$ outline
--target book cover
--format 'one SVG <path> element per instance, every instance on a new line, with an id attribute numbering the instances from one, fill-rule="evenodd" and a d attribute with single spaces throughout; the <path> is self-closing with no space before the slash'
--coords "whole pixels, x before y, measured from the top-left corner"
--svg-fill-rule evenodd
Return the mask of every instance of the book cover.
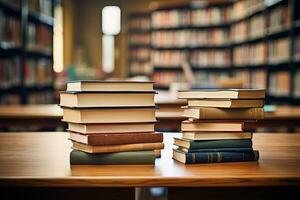
<path id="1" fill-rule="evenodd" d="M 180 151 L 187 153 L 191 153 L 204 152 L 249 152 L 254 150 L 251 148 L 215 148 L 199 149 L 190 149 L 179 147 L 178 146 L 177 150 Z"/>
<path id="2" fill-rule="evenodd" d="M 188 106 L 191 107 L 205 107 L 224 108 L 259 108 L 264 106 L 264 100 L 262 99 L 192 99 L 188 100 Z"/>
<path id="3" fill-rule="evenodd" d="M 259 158 L 259 153 L 258 151 L 242 152 L 220 152 L 222 151 L 214 152 L 203 152 L 191 153 L 187 153 L 177 150 L 173 150 L 173 158 L 178 161 L 184 163 L 188 164 L 207 163 L 211 163 L 232 162 L 236 162 L 253 161 L 257 161 Z"/>
<path id="4" fill-rule="evenodd" d="M 105 134 L 81 134 L 73 132 L 70 132 L 69 138 L 74 141 L 89 145 L 97 146 L 112 145 L 130 144 L 141 143 L 151 143 L 162 142 L 163 140 L 163 134 L 161 133 L 125 133 L 117 134 L 119 133 Z"/>
<path id="5" fill-rule="evenodd" d="M 123 165 L 140 164 L 155 164 L 155 157 L 156 159 L 155 151 L 143 151 L 127 152 L 107 153 L 103 153 L 91 154 L 76 150 L 72 150 L 70 154 L 70 164 L 73 165 L 118 165 L 125 164 Z"/>

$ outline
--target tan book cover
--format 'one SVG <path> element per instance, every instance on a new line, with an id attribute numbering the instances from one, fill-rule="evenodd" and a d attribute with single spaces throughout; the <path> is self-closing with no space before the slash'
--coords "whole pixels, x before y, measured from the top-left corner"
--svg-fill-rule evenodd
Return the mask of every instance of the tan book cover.
<path id="1" fill-rule="evenodd" d="M 131 144 L 115 145 L 97 146 L 93 146 L 80 143 L 73 141 L 72 142 L 72 148 L 78 150 L 83 151 L 89 153 L 104 153 L 121 152 L 140 151 L 152 150 L 156 150 L 156 157 L 159 157 L 161 152 L 157 150 L 159 150 L 164 148 L 164 144 L 162 142 L 154 143 L 145 143 Z"/>
<path id="2" fill-rule="evenodd" d="M 262 108 L 236 108 L 232 109 L 222 108 L 213 108 L 197 107 L 199 108 L 191 107 L 185 107 L 184 109 L 183 116 L 196 119 L 217 119 L 221 120 L 224 119 L 226 120 L 230 119 L 241 120 L 250 120 L 263 119 L 264 117 L 264 109 Z"/>
<path id="3" fill-rule="evenodd" d="M 264 100 L 262 99 L 189 99 L 188 102 L 188 106 L 191 107 L 205 107 L 224 108 L 260 108 L 264 106 Z"/>
<path id="4" fill-rule="evenodd" d="M 205 132 L 183 132 L 183 138 L 193 140 L 220 140 L 239 139 L 252 139 L 252 133 L 250 132 L 212 132 L 213 133 Z"/>
<path id="5" fill-rule="evenodd" d="M 232 122 L 218 121 L 212 122 L 214 121 L 206 122 L 204 121 L 206 120 L 200 121 L 193 121 L 193 122 L 186 120 L 187 121 L 183 121 L 181 125 L 181 130 L 184 132 L 229 132 L 243 132 L 246 128 L 247 130 L 247 122 Z"/>

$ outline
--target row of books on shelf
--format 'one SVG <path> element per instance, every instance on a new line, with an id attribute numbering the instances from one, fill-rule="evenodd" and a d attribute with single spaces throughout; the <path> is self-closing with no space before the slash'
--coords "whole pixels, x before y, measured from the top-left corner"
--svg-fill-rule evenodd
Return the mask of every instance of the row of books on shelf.
<path id="1" fill-rule="evenodd" d="M 279 72 L 275 72 L 270 74 L 270 83 L 268 92 L 270 93 L 268 94 L 274 96 L 283 97 L 283 96 L 288 97 L 290 95 L 291 89 L 290 78 L 291 80 L 290 72 L 288 71 L 281 71 Z"/>
<path id="2" fill-rule="evenodd" d="M 155 66 L 161 66 L 170 67 L 175 67 L 182 64 L 183 61 L 187 59 L 184 51 L 173 51 L 167 50 L 162 51 L 154 50 L 156 51 L 152 51 L 151 58 L 152 61 L 150 62 Z"/>
<path id="3" fill-rule="evenodd" d="M 150 62 L 131 62 L 130 65 L 130 72 L 133 74 L 150 74 L 152 71 L 152 66 Z"/>
<path id="4" fill-rule="evenodd" d="M 150 17 L 148 16 L 139 16 L 135 17 L 131 17 L 129 20 L 129 26 L 130 28 L 128 29 L 135 30 L 150 30 Z"/>
<path id="5" fill-rule="evenodd" d="M 20 58 L 17 56 L 13 57 L 8 57 L 0 58 L 0 88 L 4 89 L 7 88 L 20 85 L 21 83 L 21 65 Z"/>
<path id="6" fill-rule="evenodd" d="M 129 35 L 129 43 L 133 45 L 136 44 L 150 45 L 151 41 L 151 38 L 150 33 L 133 33 Z"/>
<path id="7" fill-rule="evenodd" d="M 41 92 L 33 92 L 28 94 L 27 97 L 27 103 L 30 104 L 47 104 L 54 103 L 54 95 L 52 91 L 45 91 Z M 1 105 L 16 104 L 21 104 L 22 102 L 21 95 L 19 94 L 9 93 L 11 94 L 7 94 L 0 96 L 0 103 Z"/>
<path id="8" fill-rule="evenodd" d="M 53 16 L 52 11 L 52 1 L 54 0 L 29 0 L 28 3 L 28 5 L 29 11 L 33 12 L 37 12 L 44 15 L 49 16 Z"/>
<path id="9" fill-rule="evenodd" d="M 218 28 L 214 28 L 216 29 L 204 30 L 189 30 L 167 31 L 156 31 L 152 32 L 152 46 L 159 47 L 187 47 L 208 46 L 225 45 L 228 41 L 228 31 L 224 29 Z"/>
<path id="10" fill-rule="evenodd" d="M 52 51 L 53 39 L 53 30 L 45 25 L 34 23 L 32 22 L 28 24 L 27 46 L 28 49 L 35 51 L 51 52 Z"/>
<path id="11" fill-rule="evenodd" d="M 143 47 L 139 48 L 135 48 L 130 50 L 129 53 L 130 59 L 135 60 L 149 60 L 150 58 L 150 53 L 151 53 L 149 48 L 146 48 Z"/>
<path id="12" fill-rule="evenodd" d="M 13 16 L 5 15 L 3 11 L 0 8 L 0 43 L 2 47 L 7 48 L 17 47 L 21 46 L 21 20 Z"/>
<path id="13" fill-rule="evenodd" d="M 230 13 L 230 18 L 233 20 L 238 20 L 250 15 L 259 10 L 261 10 L 264 8 L 265 4 L 265 0 L 245 0 L 241 1 L 238 1 L 234 2 L 231 8 Z"/>
<path id="14" fill-rule="evenodd" d="M 294 56 L 297 62 L 298 61 L 300 60 L 300 34 L 295 37 L 294 46 Z"/>
<path id="15" fill-rule="evenodd" d="M 209 7 L 211 8 L 207 8 L 203 9 L 203 8 L 188 10 L 181 10 L 159 11 L 154 11 L 151 17 L 151 21 L 153 28 L 165 28 L 191 25 L 192 26 L 199 26 L 212 25 L 226 23 L 228 20 L 228 7 Z"/>
<path id="16" fill-rule="evenodd" d="M 214 50 L 198 51 L 199 50 L 191 52 L 191 56 L 190 60 L 192 65 L 200 68 L 209 66 L 222 67 L 229 67 L 231 63 L 230 52 L 229 50 Z"/>
<path id="17" fill-rule="evenodd" d="M 24 78 L 24 82 L 26 86 L 48 86 L 52 84 L 53 82 L 53 74 L 52 61 L 48 59 L 44 59 L 40 58 L 42 59 L 28 59 L 25 61 Z"/>
<path id="18" fill-rule="evenodd" d="M 267 88 L 267 71 L 265 70 L 260 70 L 246 71 L 243 70 L 239 71 L 235 71 L 233 74 L 233 78 L 239 82 L 241 83 L 244 88 Z"/>

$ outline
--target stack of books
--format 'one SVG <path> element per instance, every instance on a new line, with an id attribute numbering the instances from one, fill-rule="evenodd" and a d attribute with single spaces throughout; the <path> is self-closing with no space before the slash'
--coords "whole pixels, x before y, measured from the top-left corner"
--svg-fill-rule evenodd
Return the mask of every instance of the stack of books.
<path id="1" fill-rule="evenodd" d="M 264 117 L 264 110 L 263 110 L 265 94 L 265 90 L 245 89 L 235 89 L 217 90 L 211 89 L 209 90 L 191 90 L 179 91 L 179 98 L 188 100 L 188 105 L 184 110 L 183 115 L 189 119 L 183 122 L 181 127 L 183 136 L 179 138 L 174 138 L 174 144 L 179 147 L 173 150 L 173 158 L 180 162 L 189 164 L 194 163 L 236 162 L 245 161 L 257 161 L 260 153 L 252 148 L 252 133 L 249 129 L 249 124 Z"/>
<path id="2" fill-rule="evenodd" d="M 162 133 L 154 133 L 154 126 L 156 122 L 154 96 L 156 92 L 153 89 L 153 82 L 119 81 L 76 81 L 67 83 L 67 91 L 60 93 L 60 105 L 63 109 L 63 121 L 68 122 L 69 139 L 72 141 L 72 151 L 70 155 L 70 164 L 154 164 L 156 157 L 160 155 L 160 151 L 164 146 Z"/>

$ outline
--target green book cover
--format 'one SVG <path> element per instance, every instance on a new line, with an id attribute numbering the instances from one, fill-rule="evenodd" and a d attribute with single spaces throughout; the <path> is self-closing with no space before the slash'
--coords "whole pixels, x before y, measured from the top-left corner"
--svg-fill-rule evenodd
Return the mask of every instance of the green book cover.
<path id="1" fill-rule="evenodd" d="M 190 140 L 190 149 L 206 149 L 223 148 L 251 148 L 252 146 L 252 140 L 250 139 L 233 139 L 231 140 L 214 140 L 196 141 Z"/>
<path id="2" fill-rule="evenodd" d="M 103 153 L 91 154 L 76 150 L 72 150 L 70 154 L 70 164 L 73 165 L 102 165 L 100 164 L 106 165 L 104 164 L 111 165 L 118 165 L 125 164 L 123 165 L 136 164 L 155 164 L 155 155 L 154 151 L 145 151 L 127 152 L 107 153 Z"/>

